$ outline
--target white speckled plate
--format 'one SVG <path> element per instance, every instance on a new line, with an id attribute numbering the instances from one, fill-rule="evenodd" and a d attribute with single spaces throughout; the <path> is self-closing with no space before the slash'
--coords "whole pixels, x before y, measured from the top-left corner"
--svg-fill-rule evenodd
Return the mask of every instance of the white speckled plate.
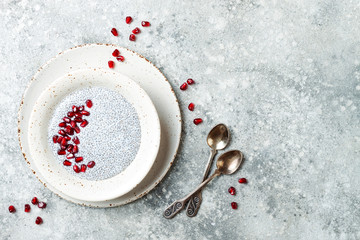
<path id="1" fill-rule="evenodd" d="M 25 159 L 34 173 L 43 184 L 58 195 L 68 200 L 76 203 L 94 207 L 110 207 L 122 205 L 130 202 L 145 195 L 158 184 L 170 168 L 175 157 L 180 140 L 181 132 L 181 117 L 177 99 L 169 83 L 162 73 L 151 63 L 146 59 L 140 55 L 127 49 L 112 45 L 106 44 L 89 44 L 76 47 L 61 53 L 43 66 L 34 77 L 25 93 L 20 107 L 19 116 L 19 140 Z M 47 180 L 36 165 L 32 157 L 27 137 L 29 133 L 29 126 L 31 114 L 39 95 L 55 80 L 67 74 L 78 70 L 100 68 L 107 69 L 107 61 L 113 59 L 111 53 L 116 47 L 126 59 L 122 64 L 115 61 L 116 66 L 113 71 L 118 72 L 130 78 L 140 85 L 147 93 L 150 97 L 157 110 L 161 127 L 161 140 L 158 154 L 150 170 L 143 180 L 128 192 L 114 199 L 103 201 L 97 201 L 101 198 L 88 200 L 84 199 L 80 200 L 61 191 Z"/>

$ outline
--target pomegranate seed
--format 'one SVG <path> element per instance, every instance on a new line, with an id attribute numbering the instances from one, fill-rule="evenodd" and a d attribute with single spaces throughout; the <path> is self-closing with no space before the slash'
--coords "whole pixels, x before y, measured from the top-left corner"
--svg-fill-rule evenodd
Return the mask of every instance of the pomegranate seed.
<path id="1" fill-rule="evenodd" d="M 71 140 L 71 137 L 70 137 L 66 135 L 65 134 L 64 139 L 67 141 Z"/>
<path id="2" fill-rule="evenodd" d="M 131 41 L 135 41 L 136 40 L 136 36 L 134 34 L 130 34 L 129 39 Z"/>
<path id="3" fill-rule="evenodd" d="M 89 116 L 90 114 L 88 111 L 84 110 L 82 110 L 81 113 L 82 115 Z"/>
<path id="4" fill-rule="evenodd" d="M 83 157 L 76 157 L 75 159 L 75 163 L 76 161 L 77 163 L 83 161 Z"/>
<path id="5" fill-rule="evenodd" d="M 59 136 L 55 135 L 53 137 L 53 143 L 57 143 L 58 137 Z"/>
<path id="6" fill-rule="evenodd" d="M 187 81 L 188 84 L 191 85 L 195 83 L 193 79 L 189 78 Z"/>
<path id="7" fill-rule="evenodd" d="M 82 118 L 78 118 L 78 117 L 74 119 L 76 123 L 77 122 L 82 122 L 84 120 Z"/>
<path id="8" fill-rule="evenodd" d="M 241 178 L 237 181 L 242 184 L 243 184 L 247 183 L 247 179 L 245 178 Z"/>
<path id="9" fill-rule="evenodd" d="M 65 117 L 63 118 L 64 122 L 69 123 L 70 123 L 71 119 L 67 117 Z"/>
<path id="10" fill-rule="evenodd" d="M 79 105 L 78 110 L 79 112 L 83 111 L 85 109 L 84 105 L 80 106 Z"/>
<path id="11" fill-rule="evenodd" d="M 58 131 L 59 134 L 63 136 L 66 135 L 65 131 L 61 129 L 61 130 Z"/>
<path id="12" fill-rule="evenodd" d="M 12 213 L 16 212 L 16 210 L 14 206 L 12 205 L 10 205 L 9 208 L 8 208 L 10 213 Z"/>
<path id="13" fill-rule="evenodd" d="M 66 166 L 71 166 L 72 164 L 70 161 L 66 160 L 64 160 L 63 165 Z"/>
<path id="14" fill-rule="evenodd" d="M 70 119 L 71 118 L 74 116 L 74 112 L 68 112 L 67 115 Z"/>
<path id="15" fill-rule="evenodd" d="M 236 193 L 236 191 L 234 187 L 230 187 L 228 190 L 228 191 L 231 195 L 235 195 Z"/>
<path id="16" fill-rule="evenodd" d="M 88 121 L 87 120 L 83 120 L 83 122 L 79 125 L 84 128 L 85 127 L 88 125 Z"/>
<path id="17" fill-rule="evenodd" d="M 66 153 L 66 151 L 61 149 L 62 150 L 58 150 L 57 154 L 58 152 L 58 155 L 65 155 Z"/>
<path id="18" fill-rule="evenodd" d="M 81 172 L 85 172 L 87 167 L 85 164 L 82 164 L 81 167 Z"/>
<path id="19" fill-rule="evenodd" d="M 74 129 L 74 130 L 76 133 L 80 133 L 80 129 L 77 125 Z"/>
<path id="20" fill-rule="evenodd" d="M 73 146 L 74 145 L 70 144 L 68 145 L 66 150 L 68 150 L 66 151 L 71 153 L 73 148 Z"/>
<path id="21" fill-rule="evenodd" d="M 87 165 L 87 167 L 92 168 L 95 166 L 95 162 L 94 161 L 90 161 Z"/>
<path id="22" fill-rule="evenodd" d="M 66 157 L 67 159 L 71 159 L 75 157 L 73 153 L 69 153 Z"/>
<path id="23" fill-rule="evenodd" d="M 188 86 L 187 83 L 183 83 L 180 87 L 180 89 L 184 91 L 185 90 L 186 90 Z"/>
<path id="24" fill-rule="evenodd" d="M 112 27 L 111 32 L 114 36 L 118 36 L 118 33 L 116 29 L 114 27 L 113 29 Z"/>
<path id="25" fill-rule="evenodd" d="M 36 224 L 39 225 L 43 223 L 43 221 L 41 217 L 37 217 L 35 221 Z"/>
<path id="26" fill-rule="evenodd" d="M 203 122 L 204 121 L 200 118 L 197 118 L 193 120 L 194 124 L 197 125 Z"/>
<path id="27" fill-rule="evenodd" d="M 188 108 L 190 111 L 194 111 L 195 104 L 194 103 L 190 103 L 188 106 Z"/>
<path id="28" fill-rule="evenodd" d="M 112 56 L 117 57 L 121 54 L 120 53 L 118 49 L 115 49 L 112 54 Z"/>
<path id="29" fill-rule="evenodd" d="M 93 104 L 91 100 L 87 100 L 86 103 L 87 107 L 90 108 L 94 105 Z"/>
<path id="30" fill-rule="evenodd" d="M 72 120 L 70 123 L 71 127 L 74 128 L 77 126 L 76 122 Z"/>
<path id="31" fill-rule="evenodd" d="M 66 122 L 61 122 L 60 124 L 59 122 L 59 127 L 66 127 L 67 123 L 66 125 Z"/>
<path id="32" fill-rule="evenodd" d="M 67 145 L 62 145 L 61 144 L 60 149 L 63 150 L 67 149 Z"/>
<path id="33" fill-rule="evenodd" d="M 112 61 L 108 61 L 108 64 L 109 68 L 114 68 L 114 62 Z"/>
<path id="34" fill-rule="evenodd" d="M 61 143 L 61 142 L 64 137 L 63 136 L 59 136 L 57 140 L 57 143 Z"/>
<path id="35" fill-rule="evenodd" d="M 74 145 L 72 149 L 72 152 L 73 154 L 78 153 L 78 146 L 76 145 Z"/>
<path id="36" fill-rule="evenodd" d="M 66 133 L 72 135 L 70 133 L 72 129 L 71 126 L 67 125 L 69 126 L 65 127 L 65 130 L 64 130 Z"/>
<path id="37" fill-rule="evenodd" d="M 137 26 L 136 28 L 132 30 L 133 35 L 134 34 L 137 34 L 141 32 L 139 28 Z"/>
<path id="38" fill-rule="evenodd" d="M 78 172 L 79 174 L 80 170 L 79 166 L 75 165 L 74 164 L 73 169 L 77 174 Z"/>
<path id="39" fill-rule="evenodd" d="M 75 117 L 78 118 L 82 118 L 82 114 L 80 112 L 76 112 L 78 113 L 75 113 Z"/>
<path id="40" fill-rule="evenodd" d="M 237 209 L 238 208 L 238 204 L 236 202 L 232 202 L 231 205 L 232 209 Z"/>
<path id="41" fill-rule="evenodd" d="M 141 24 L 143 27 L 149 27 L 150 25 L 151 24 L 147 21 L 142 21 Z"/>
<path id="42" fill-rule="evenodd" d="M 78 138 L 78 136 L 77 138 L 76 136 L 72 139 L 75 144 L 80 144 L 80 142 Z M 74 145 L 74 147 L 75 147 L 75 146 Z"/>
<path id="43" fill-rule="evenodd" d="M 122 56 L 120 56 L 116 58 L 117 60 L 122 62 L 126 59 Z"/>
<path id="44" fill-rule="evenodd" d="M 37 205 L 38 204 L 38 200 L 37 197 L 34 197 L 31 201 L 31 202 L 33 205 Z"/>
<path id="45" fill-rule="evenodd" d="M 78 112 L 78 107 L 74 105 L 73 104 L 72 109 L 74 113 Z"/>
<path id="46" fill-rule="evenodd" d="M 131 20 L 133 20 L 131 16 L 127 16 L 126 19 L 126 23 L 129 24 L 133 21 Z"/>
<path id="47" fill-rule="evenodd" d="M 29 204 L 25 204 L 25 212 L 30 212 L 31 208 Z"/>
<path id="48" fill-rule="evenodd" d="M 67 141 L 65 137 L 64 137 L 61 142 L 60 145 L 62 146 L 66 146 L 67 145 Z"/>
<path id="49" fill-rule="evenodd" d="M 38 205 L 38 207 L 42 209 L 45 208 L 46 208 L 47 204 L 44 202 L 39 202 Z"/>

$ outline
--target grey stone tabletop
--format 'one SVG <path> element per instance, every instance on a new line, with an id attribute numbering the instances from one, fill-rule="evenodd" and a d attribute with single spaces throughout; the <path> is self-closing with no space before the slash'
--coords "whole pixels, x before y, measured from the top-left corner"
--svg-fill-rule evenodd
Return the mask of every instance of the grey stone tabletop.
<path id="1" fill-rule="evenodd" d="M 31 0 L 3 0 L 0 4 L 0 104 L 1 108 L 0 123 L 0 239 L 360 239 L 360 3 L 356 0 L 343 1 L 321 0 L 281 1 L 254 0 L 222 1 L 108 1 L 83 0 L 77 1 L 49 1 Z M 22 156 L 17 139 L 17 113 L 23 92 L 36 70 L 49 59 L 65 49 L 85 43 L 114 43 L 131 49 L 145 56 L 163 71 L 174 88 L 182 110 L 183 124 L 182 139 L 176 161 L 162 182 L 151 192 L 137 201 L 117 208 L 97 209 L 80 206 L 63 200 L 42 185 L 29 169 Z M 203 203 L 197 217 L 189 219 L 184 212 L 169 220 L 162 217 L 164 207 L 191 191 L 199 182 L 207 160 L 209 151 L 205 138 L 211 127 L 220 122 L 227 124 L 233 134 L 229 149 L 239 149 L 246 155 L 242 167 L 235 175 L 218 177 L 203 191 Z M 142 20 L 149 20 L 152 27 L 140 34 L 136 42 L 129 42 L 127 33 Z M 45 210 L 34 209 L 26 214 L 23 209 L 34 195 L 49 203 Z M 188 78 L 193 78 L 197 83 L 185 92 L 178 87 Z M 196 126 L 191 122 L 196 116 L 205 119 L 202 124 Z M 135 19 L 131 27 L 123 21 L 128 14 Z M 111 27 L 117 27 L 120 37 L 114 38 L 110 32 Z M 44 222 L 41 226 L 34 223 L 37 215 L 43 216 Z M 194 112 L 187 111 L 187 106 L 191 101 L 197 105 Z M 236 187 L 237 193 L 234 197 L 227 192 L 230 186 Z M 7 207 L 12 204 L 17 208 L 16 214 L 10 214 Z M 248 178 L 248 184 L 238 184 L 240 177 Z M 234 201 L 238 203 L 238 210 L 233 210 L 229 204 Z"/>

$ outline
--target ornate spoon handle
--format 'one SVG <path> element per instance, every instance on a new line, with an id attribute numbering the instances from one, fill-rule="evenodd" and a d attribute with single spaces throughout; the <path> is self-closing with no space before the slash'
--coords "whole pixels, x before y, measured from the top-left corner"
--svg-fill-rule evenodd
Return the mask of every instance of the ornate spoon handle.
<path id="1" fill-rule="evenodd" d="M 190 199 L 191 196 L 199 190 L 201 189 L 214 178 L 219 175 L 222 174 L 217 170 L 216 170 L 213 175 L 212 175 L 202 183 L 194 190 L 192 192 L 182 199 L 176 201 L 171 204 L 164 212 L 163 216 L 168 219 L 173 218 L 178 212 L 184 208 L 186 201 Z"/>

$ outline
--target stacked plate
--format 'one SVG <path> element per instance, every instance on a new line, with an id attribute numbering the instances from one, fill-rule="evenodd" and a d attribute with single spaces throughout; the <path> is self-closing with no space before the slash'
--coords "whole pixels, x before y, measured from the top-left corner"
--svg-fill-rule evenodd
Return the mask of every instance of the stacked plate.
<path id="1" fill-rule="evenodd" d="M 145 195 L 159 183 L 171 166 L 176 154 L 180 140 L 181 128 L 181 117 L 177 99 L 169 83 L 162 73 L 151 63 L 141 55 L 127 49 L 107 44 L 90 44 L 72 48 L 60 54 L 41 67 L 30 83 L 23 97 L 19 111 L 18 128 L 20 145 L 25 159 L 36 176 L 45 186 L 63 198 L 76 203 L 94 207 L 110 207 L 122 205 L 135 200 Z M 68 171 L 57 157 L 49 140 L 49 125 L 60 103 L 70 95 L 82 89 L 94 89 L 101 88 L 114 92 L 123 98 L 135 109 L 141 132 L 135 153 L 129 164 L 116 175 L 97 179 L 89 179 L 83 176 L 88 173 L 74 174 Z M 118 48 L 126 60 L 117 64 L 114 69 L 109 69 L 107 63 L 111 58 L 111 53 Z M 125 125 L 123 132 L 123 138 L 128 136 Z M 117 139 L 110 139 L 116 148 Z M 120 152 L 116 164 L 122 161 Z M 100 147 L 107 142 L 96 142 Z M 89 123 L 96 125 L 97 120 Z"/>

